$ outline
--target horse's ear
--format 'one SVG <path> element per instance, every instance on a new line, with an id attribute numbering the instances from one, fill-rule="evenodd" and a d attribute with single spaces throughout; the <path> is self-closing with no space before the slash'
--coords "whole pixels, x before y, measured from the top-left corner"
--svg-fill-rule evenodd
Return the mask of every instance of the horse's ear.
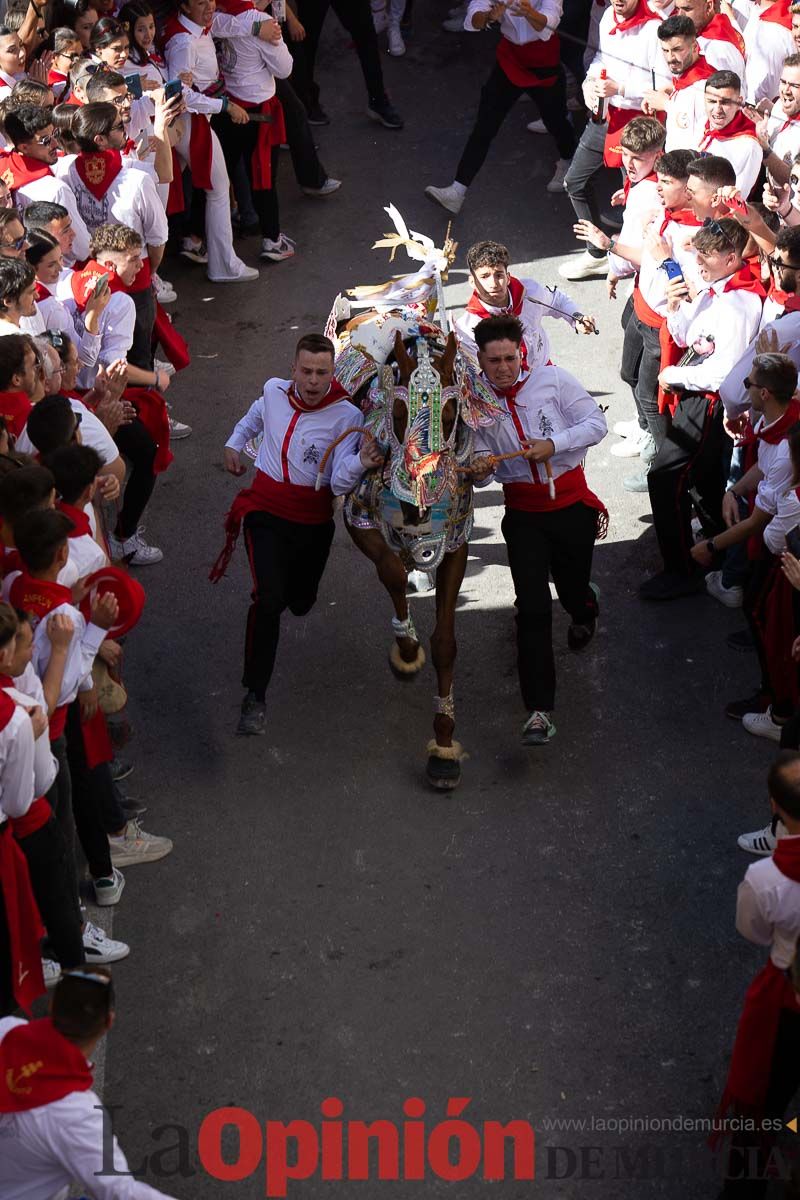
<path id="1" fill-rule="evenodd" d="M 446 375 L 448 379 L 452 377 L 453 368 L 458 348 L 457 338 L 452 330 L 448 335 L 440 366 L 440 375 Z"/>
<path id="2" fill-rule="evenodd" d="M 396 330 L 394 342 L 394 352 L 399 371 L 400 378 L 403 384 L 407 384 L 415 367 L 415 363 L 407 353 L 400 330 Z"/>

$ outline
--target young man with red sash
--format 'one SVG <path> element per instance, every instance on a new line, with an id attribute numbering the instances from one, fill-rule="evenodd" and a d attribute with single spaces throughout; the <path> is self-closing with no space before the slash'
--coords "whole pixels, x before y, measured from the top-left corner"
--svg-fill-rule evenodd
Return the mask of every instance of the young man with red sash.
<path id="1" fill-rule="evenodd" d="M 604 505 L 589 489 L 581 463 L 589 447 L 599 443 L 608 432 L 604 415 L 576 378 L 554 366 L 541 366 L 527 373 L 521 366 L 522 325 L 515 317 L 496 316 L 483 320 L 474 331 L 482 374 L 505 407 L 509 419 L 476 432 L 472 475 L 479 486 L 493 477 L 503 484 L 506 510 L 502 526 L 512 578 L 516 589 L 518 668 L 523 701 L 528 714 L 522 730 L 523 745 L 544 746 L 556 733 L 551 714 L 555 704 L 556 679 L 552 640 L 551 574 L 561 603 L 570 616 L 567 645 L 575 652 L 585 649 L 593 637 L 599 612 L 596 591 L 590 583 L 594 541 L 606 534 L 608 515 Z M 512 454 L 519 455 L 496 463 L 491 456 Z"/>
<path id="2" fill-rule="evenodd" d="M 33 894 L 26 859 L 13 837 L 11 821 L 25 816 L 34 800 L 34 733 L 31 717 L 0 688 L 0 1015 L 19 1007 L 30 1013 L 32 1002 L 45 991 L 39 946 L 43 929 Z M 0 672 L 7 671 L 13 657 L 14 639 L 0 650 Z"/>
<path id="3" fill-rule="evenodd" d="M 705 127 L 706 113 L 704 94 L 705 81 L 715 73 L 715 68 L 701 55 L 694 25 L 688 17 L 674 15 L 658 26 L 658 35 L 667 68 L 672 76 L 671 85 L 662 92 L 647 92 L 643 102 L 648 112 L 666 113 L 666 149 L 697 149 Z"/>
<path id="4" fill-rule="evenodd" d="M 566 190 L 578 219 L 600 226 L 599 216 L 590 181 L 605 166 L 620 166 L 622 162 L 620 136 L 622 129 L 635 117 L 643 115 L 643 99 L 646 92 L 669 82 L 657 35 L 661 18 L 649 9 L 645 0 L 612 0 L 600 19 L 598 34 L 599 46 L 583 84 L 584 99 L 592 115 L 587 122 L 565 181 Z M 590 243 L 581 255 L 558 269 L 563 278 L 578 280 L 606 274 L 608 269 L 607 254 Z"/>
<path id="5" fill-rule="evenodd" d="M 692 21 L 696 31 L 701 55 L 715 70 L 730 70 L 735 72 L 744 79 L 745 55 L 745 43 L 741 33 L 726 14 L 715 11 L 715 0 L 675 0 L 672 14 L 688 17 Z"/>
<path id="6" fill-rule="evenodd" d="M 782 65 L 786 57 L 792 54 L 795 48 L 792 36 L 791 0 L 762 0 L 751 5 L 751 14 L 743 31 L 747 52 L 744 80 L 747 100 L 754 105 L 764 101 L 772 103 L 778 92 Z"/>
<path id="7" fill-rule="evenodd" d="M 229 176 L 233 177 L 239 162 L 243 159 L 250 184 L 253 205 L 259 220 L 262 238 L 261 258 L 278 262 L 294 255 L 294 243 L 281 232 L 277 190 L 277 175 L 281 146 L 287 139 L 282 106 L 276 94 L 276 79 L 288 79 L 293 67 L 292 57 L 282 37 L 274 45 L 250 36 L 223 39 L 217 44 L 227 98 L 254 117 L 245 124 L 235 124 L 220 116 L 212 119 L 213 126 L 224 120 L 226 125 L 219 132 Z M 219 8 L 230 13 L 249 7 L 260 18 L 258 11 L 248 0 L 220 0 Z"/>
<path id="8" fill-rule="evenodd" d="M 13 150 L 0 152 L 0 176 L 12 191 L 16 203 L 23 211 L 30 203 L 41 202 L 57 203 L 67 210 L 74 235 L 74 253 L 81 260 L 89 255 L 89 232 L 78 210 L 75 196 L 68 183 L 54 175 L 52 168 L 58 159 L 58 147 L 52 119 L 52 109 L 31 105 L 25 105 L 9 113 L 4 125 L 7 140 L 12 144 Z"/>
<path id="9" fill-rule="evenodd" d="M 230 183 L 218 134 L 227 126 L 211 127 L 210 118 L 223 113 L 226 122 L 246 126 L 249 119 L 246 110 L 224 95 L 225 81 L 220 72 L 214 40 L 243 36 L 267 41 L 280 39 L 280 26 L 251 8 L 232 14 L 215 11 L 214 0 L 184 0 L 164 24 L 165 55 L 170 79 L 176 79 L 188 71 L 192 76 L 192 86 L 184 92 L 191 118 L 183 121 L 183 132 L 175 148 L 180 164 L 189 165 L 193 186 L 206 192 L 205 226 L 208 278 L 215 282 L 234 283 L 258 279 L 258 270 L 245 265 L 234 252 L 230 210 Z"/>
<path id="10" fill-rule="evenodd" d="M 528 93 L 536 102 L 545 126 L 556 142 L 559 158 L 554 174 L 546 190 L 560 193 L 578 142 L 567 114 L 565 74 L 560 62 L 560 49 L 557 28 L 561 18 L 562 0 L 518 0 L 513 6 L 486 0 L 471 0 L 466 14 L 464 28 L 470 31 L 484 30 L 490 23 L 499 23 L 501 34 L 496 53 L 496 61 L 482 89 L 476 119 L 456 170 L 454 181 L 446 187 L 427 187 L 424 194 L 454 214 L 460 211 L 469 187 L 483 165 L 491 144 L 512 107 L 523 94 Z"/>
<path id="11" fill-rule="evenodd" d="M 288 607 L 295 616 L 306 615 L 314 605 L 334 535 L 333 498 L 353 490 L 365 470 L 380 465 L 384 456 L 373 440 L 367 438 L 359 453 L 357 431 L 337 444 L 320 478 L 319 468 L 325 452 L 346 430 L 362 427 L 362 415 L 333 376 L 334 344 L 321 334 L 307 334 L 297 344 L 291 379 L 268 379 L 261 396 L 234 429 L 224 449 L 225 468 L 236 477 L 245 473 L 239 457 L 249 439 L 263 437 L 257 453 L 255 483 L 239 492 L 226 518 L 227 543 L 209 575 L 214 583 L 225 574 L 242 522 L 253 581 L 252 603 L 248 614 L 243 685 L 246 689 L 237 734 L 254 735 L 265 734 L 265 695 L 273 670 L 279 637 L 281 613 Z"/>
<path id="12" fill-rule="evenodd" d="M 108 1139 L 109 1118 L 92 1086 L 92 1061 L 99 1045 L 115 1021 L 114 994 L 110 973 L 102 967 L 86 966 L 64 974 L 54 989 L 50 1016 L 28 1022 L 11 1016 L 0 1021 L 0 1126 L 4 1150 L 0 1160 L 0 1194 L 7 1200 L 30 1200 L 31 1196 L 65 1197 L 73 1184 L 100 1200 L 170 1200 L 166 1195 L 133 1176 L 115 1135 Z"/>
<path id="13" fill-rule="evenodd" d="M 550 344 L 542 323 L 545 317 L 565 320 L 575 331 L 590 334 L 595 331 L 594 319 L 581 314 L 569 296 L 558 288 L 547 288 L 531 278 L 518 279 L 508 272 L 509 252 L 505 246 L 493 241 L 481 241 L 471 247 L 466 257 L 473 292 L 464 311 L 455 321 L 454 328 L 462 352 L 475 359 L 477 352 L 473 332 L 478 322 L 490 316 L 511 315 L 519 319 L 523 327 L 523 341 L 521 347 L 523 367 L 528 369 L 550 363 Z"/>
<path id="14" fill-rule="evenodd" d="M 647 475 L 650 500 L 664 569 L 639 587 L 642 600 L 665 601 L 700 591 L 705 580 L 691 556 L 692 491 L 698 494 L 698 512 L 709 535 L 722 529 L 723 464 L 725 437 L 722 408 L 717 390 L 758 328 L 765 290 L 742 261 L 749 234 L 735 220 L 723 219 L 699 230 L 693 241 L 704 286 L 693 298 L 682 276 L 670 282 L 667 288 L 667 324 L 672 340 L 685 351 L 684 360 L 661 371 L 658 382 L 669 395 L 670 427 Z"/>
<path id="15" fill-rule="evenodd" d="M 744 114 L 740 79 L 734 72 L 720 71 L 706 79 L 704 96 L 707 118 L 698 147 L 700 153 L 727 158 L 733 165 L 736 175 L 736 184 L 744 200 L 749 197 L 760 173 L 763 157 L 754 122 Z"/>
<path id="16" fill-rule="evenodd" d="M 766 1196 L 770 1180 L 768 1162 L 775 1131 L 800 1083 L 800 1001 L 787 971 L 795 959 L 800 926 L 800 753 L 782 750 L 768 770 L 769 806 L 785 827 L 785 836 L 778 839 L 772 854 L 749 867 L 737 893 L 736 930 L 754 944 L 771 948 L 769 960 L 747 989 L 737 1029 L 726 1085 L 717 1115 L 719 1120 L 733 1117 L 756 1122 L 755 1130 L 739 1130 L 732 1134 L 721 1200 L 759 1200 Z M 769 1118 L 775 1124 L 765 1130 L 762 1123 Z M 716 1144 L 725 1136 L 724 1132 L 714 1138 Z"/>

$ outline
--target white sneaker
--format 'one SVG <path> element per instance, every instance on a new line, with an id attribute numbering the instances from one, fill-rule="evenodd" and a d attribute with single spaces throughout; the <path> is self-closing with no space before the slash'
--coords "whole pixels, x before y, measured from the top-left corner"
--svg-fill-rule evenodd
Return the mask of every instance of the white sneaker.
<path id="1" fill-rule="evenodd" d="M 566 175 L 571 165 L 571 159 L 559 159 L 556 165 L 555 171 L 552 177 L 546 186 L 546 190 L 551 193 L 564 192 Z"/>
<path id="2" fill-rule="evenodd" d="M 163 552 L 158 548 L 148 545 L 142 536 L 144 527 L 140 526 L 134 535 L 122 541 L 115 535 L 108 535 L 108 541 L 112 559 L 118 561 L 124 558 L 130 566 L 141 566 L 155 564 L 163 559 Z"/>
<path id="3" fill-rule="evenodd" d="M 441 188 L 431 186 L 425 187 L 425 195 L 453 214 L 458 214 L 463 206 L 466 190 L 459 190 L 454 183 L 447 187 Z"/>
<path id="4" fill-rule="evenodd" d="M 266 238 L 262 239 L 262 244 L 260 254 L 260 258 L 275 261 L 279 261 L 287 259 L 291 257 L 295 254 L 295 242 L 282 233 L 276 241 L 271 240 Z"/>
<path id="5" fill-rule="evenodd" d="M 132 817 L 127 823 L 124 833 L 118 836 L 109 835 L 108 839 L 113 866 L 124 866 L 156 861 L 168 855 L 173 850 L 173 843 L 171 839 L 150 834 L 144 831 L 137 819 Z"/>
<path id="6" fill-rule="evenodd" d="M 406 50 L 405 43 L 398 27 L 390 26 L 388 32 L 388 53 L 393 56 L 401 56 L 405 54 Z"/>
<path id="7" fill-rule="evenodd" d="M 648 431 L 640 443 L 639 454 L 640 458 L 647 464 L 651 463 L 656 456 L 657 451 L 653 437 Z"/>
<path id="8" fill-rule="evenodd" d="M 154 361 L 154 371 L 159 371 L 164 373 L 171 377 L 175 375 L 176 371 L 175 365 L 168 361 L 156 359 Z"/>
<path id="9" fill-rule="evenodd" d="M 621 441 L 611 446 L 610 452 L 614 457 L 625 458 L 629 458 L 638 457 L 643 449 L 647 449 L 652 440 L 648 431 L 640 429 L 638 437 L 634 436 L 625 438 Z"/>
<path id="10" fill-rule="evenodd" d="M 235 284 L 254 281 L 259 278 L 259 273 L 258 269 L 248 267 L 243 265 L 241 272 L 235 276 L 215 278 L 209 275 L 208 278 L 211 282 L 223 284 Z"/>
<path id="11" fill-rule="evenodd" d="M 107 937 L 103 930 L 88 920 L 84 927 L 82 938 L 87 965 L 96 964 L 106 964 L 118 961 L 128 956 L 130 952 L 129 946 L 121 941 L 116 941 Z"/>
<path id="12" fill-rule="evenodd" d="M 177 300 L 177 294 L 173 287 L 169 282 L 164 280 L 157 274 L 152 274 L 152 282 L 156 298 L 159 303 L 164 304 L 173 302 Z"/>
<path id="13" fill-rule="evenodd" d="M 613 427 L 613 433 L 624 438 L 638 438 L 642 431 L 638 421 L 632 420 L 630 421 L 620 421 L 615 423 Z"/>
<path id="14" fill-rule="evenodd" d="M 46 988 L 51 988 L 58 982 L 62 975 L 60 964 L 52 959 L 42 958 L 42 971 Z"/>
<path id="15" fill-rule="evenodd" d="M 192 427 L 187 424 L 181 422 L 170 416 L 169 418 L 170 436 L 170 441 L 182 440 L 190 436 L 192 432 Z"/>
<path id="16" fill-rule="evenodd" d="M 526 127 L 528 131 L 534 134 L 545 134 L 548 132 L 543 121 L 540 119 L 528 123 Z"/>
<path id="17" fill-rule="evenodd" d="M 708 594 L 727 607 L 736 608 L 741 607 L 743 602 L 743 588 L 739 586 L 725 587 L 722 583 L 722 570 L 708 573 L 705 578 L 705 583 Z"/>
<path id="18" fill-rule="evenodd" d="M 608 256 L 596 257 L 591 256 L 587 250 L 581 254 L 559 267 L 559 273 L 562 278 L 575 281 L 601 276 L 606 276 L 608 271 Z"/>
<path id="19" fill-rule="evenodd" d="M 182 239 L 180 255 L 194 262 L 205 265 L 208 261 L 207 249 L 205 243 L 201 241 L 197 241 L 189 236 Z"/>
<path id="20" fill-rule="evenodd" d="M 746 714 L 742 719 L 742 724 L 746 731 L 754 735 L 779 743 L 783 726 L 774 721 L 772 714 L 772 706 L 770 705 L 765 712 L 753 713 Z"/>
<path id="21" fill-rule="evenodd" d="M 737 845 L 743 850 L 754 855 L 765 856 L 771 855 L 776 847 L 778 839 L 786 836 L 788 831 L 781 821 L 776 816 L 770 823 L 761 829 L 740 835 L 737 839 Z"/>
<path id="22" fill-rule="evenodd" d="M 320 188 L 301 187 L 301 190 L 307 195 L 318 197 L 325 197 L 337 191 L 341 186 L 341 181 L 330 177 L 328 177 Z"/>
<path id="23" fill-rule="evenodd" d="M 125 880 L 122 872 L 112 866 L 112 875 L 108 877 L 96 878 L 92 880 L 95 894 L 95 901 L 98 906 L 108 906 L 116 904 L 119 900 L 125 885 Z"/>

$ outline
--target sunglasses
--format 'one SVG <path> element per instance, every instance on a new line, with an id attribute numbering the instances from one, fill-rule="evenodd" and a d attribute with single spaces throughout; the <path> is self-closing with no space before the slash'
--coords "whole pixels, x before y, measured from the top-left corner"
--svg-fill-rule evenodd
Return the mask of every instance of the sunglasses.
<path id="1" fill-rule="evenodd" d="M 11 241 L 0 241 L 0 249 L 9 249 L 20 250 L 25 244 L 27 239 L 25 234 L 21 237 Z"/>
<path id="2" fill-rule="evenodd" d="M 56 53 L 55 58 L 59 58 L 66 59 L 70 61 L 75 61 L 81 58 L 83 52 L 62 52 Z"/>
<path id="3" fill-rule="evenodd" d="M 55 350 L 60 351 L 64 349 L 67 344 L 67 339 L 65 335 L 59 331 L 55 330 L 46 330 L 42 336 L 46 338 L 49 343 Z"/>
<path id="4" fill-rule="evenodd" d="M 772 391 L 768 388 L 747 376 L 742 383 L 746 390 L 752 387 L 767 391 Z"/>
<path id="5" fill-rule="evenodd" d="M 52 145 L 57 140 L 55 134 L 52 134 L 41 137 L 34 138 L 35 144 L 45 147 Z"/>
<path id="6" fill-rule="evenodd" d="M 764 256 L 766 261 L 772 270 L 800 270 L 800 266 L 785 262 L 780 259 L 773 254 L 768 254 Z"/>
<path id="7" fill-rule="evenodd" d="M 729 235 L 718 221 L 710 217 L 703 220 L 703 229 L 708 229 L 716 236 L 720 236 L 736 253 L 737 247 Z"/>

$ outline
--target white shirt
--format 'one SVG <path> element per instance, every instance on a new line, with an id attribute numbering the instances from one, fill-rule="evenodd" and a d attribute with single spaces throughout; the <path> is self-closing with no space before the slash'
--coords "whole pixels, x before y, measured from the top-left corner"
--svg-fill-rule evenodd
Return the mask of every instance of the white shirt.
<path id="1" fill-rule="evenodd" d="M 191 72 L 193 77 L 193 89 L 184 89 L 187 106 L 191 112 L 209 115 L 222 111 L 223 103 L 221 96 L 213 97 L 202 94 L 218 82 L 220 75 L 214 39 L 242 36 L 249 36 L 256 40 L 252 32 L 253 21 L 264 16 L 253 10 L 249 10 L 234 17 L 218 11 L 214 14 L 210 36 L 205 35 L 203 27 L 193 22 L 184 14 L 179 14 L 178 19 L 184 32 L 176 33 L 165 45 L 165 56 L 169 78 L 175 79 L 184 72 Z"/>
<path id="2" fill-rule="evenodd" d="M 73 1180 L 98 1200 L 170 1200 L 167 1195 L 130 1176 L 128 1164 L 115 1135 L 112 1142 L 114 1174 L 103 1174 L 105 1134 L 103 1108 L 97 1094 L 91 1089 L 72 1093 L 55 1102 L 22 1112 L 0 1114 L 0 1194 L 4 1200 L 66 1200 Z M 26 1023 L 19 1018 L 7 1017 L 0 1019 L 0 1041 L 16 1026 Z"/>
<path id="3" fill-rule="evenodd" d="M 538 40 L 548 40 L 561 21 L 562 13 L 562 0 L 534 0 L 533 5 L 537 12 L 545 16 L 547 23 L 546 27 L 540 31 L 535 30 L 524 17 L 514 15 L 505 9 L 500 24 L 500 32 L 510 42 L 517 45 L 523 45 Z M 470 0 L 464 22 L 464 29 L 470 32 L 480 32 L 471 24 L 474 13 L 491 11 L 493 0 Z"/>
<path id="4" fill-rule="evenodd" d="M 276 481 L 315 487 L 320 460 L 330 445 L 345 429 L 362 427 L 364 421 L 360 410 L 348 400 L 343 399 L 329 406 L 309 412 L 300 412 L 290 404 L 287 393 L 291 385 L 291 380 L 272 378 L 265 383 L 262 395 L 236 425 L 226 445 L 240 452 L 249 440 L 263 433 L 256 460 L 256 468 Z M 352 491 L 364 473 L 358 450 L 360 434 L 354 433 L 340 443 L 331 455 L 322 478 L 322 485 L 329 486 L 337 496 Z"/>
<path id="5" fill-rule="evenodd" d="M 744 81 L 745 67 L 745 59 L 736 45 L 725 39 L 710 38 L 701 33 L 696 37 L 702 55 L 716 71 L 725 70 L 730 70 L 736 73 L 741 81 Z"/>
<path id="6" fill-rule="evenodd" d="M 667 367 L 662 374 L 665 381 L 682 385 L 686 389 L 699 392 L 714 392 L 718 390 L 740 355 L 742 346 L 747 344 L 757 331 L 761 310 L 761 301 L 758 296 L 739 290 L 724 292 L 727 280 L 723 279 L 705 287 L 692 301 L 683 301 L 677 312 L 668 314 L 667 321 L 670 334 L 678 346 L 689 347 L 700 345 L 704 348 L 710 345 L 712 350 L 692 365 Z"/>
<path id="7" fill-rule="evenodd" d="M 91 672 L 95 657 L 106 635 L 106 631 L 90 622 L 88 624 L 78 608 L 67 602 L 54 606 L 42 620 L 31 612 L 31 624 L 34 630 L 32 664 L 39 677 L 43 678 L 50 660 L 52 647 L 46 631 L 47 622 L 52 614 L 64 614 L 72 620 L 74 629 L 66 661 L 57 707 L 73 702 L 79 691 L 90 690 L 92 685 Z M 2 585 L 2 598 L 7 601 L 13 584 L 21 572 L 15 571 L 4 577 Z"/>
<path id="8" fill-rule="evenodd" d="M 34 788 L 34 760 L 35 756 L 33 730 L 29 716 L 22 707 L 17 706 L 8 723 L 0 732 L 0 825 L 7 819 L 23 816 L 28 810 L 36 795 Z M 2 1178 L 2 1153 L 0 1153 L 0 1181 Z M 5 1192 L 0 1187 L 0 1195 L 6 1200 Z"/>
<path id="9" fill-rule="evenodd" d="M 743 33 L 746 42 L 747 52 L 744 81 L 746 99 L 752 103 L 756 103 L 763 99 L 773 100 L 778 93 L 784 59 L 796 51 L 790 31 L 779 23 L 761 20 L 761 13 L 765 10 L 754 4 Z"/>
<path id="10" fill-rule="evenodd" d="M 575 324 L 572 314 L 580 310 L 568 295 L 557 288 L 547 288 L 531 277 L 518 280 L 526 289 L 519 318 L 523 326 L 528 365 L 532 367 L 546 364 L 550 357 L 550 343 L 542 324 L 544 317 L 566 320 L 573 329 Z M 477 354 L 477 346 L 473 337 L 475 326 L 484 318 L 479 314 L 466 310 L 454 321 L 454 330 L 462 350 L 474 359 Z M 492 316 L 509 312 L 508 307 L 494 307 L 484 303 L 485 310 Z"/>
<path id="11" fill-rule="evenodd" d="M 740 934 L 754 943 L 771 947 L 770 958 L 776 967 L 784 971 L 793 961 L 797 938 L 800 933 L 800 884 L 782 874 L 769 856 L 748 867 L 737 893 L 736 928 Z"/>
<path id="12" fill-rule="evenodd" d="M 706 80 L 699 80 L 689 86 L 676 90 L 670 95 L 666 114 L 666 152 L 678 149 L 696 149 L 700 144 L 707 119 L 704 98 Z"/>
<path id="13" fill-rule="evenodd" d="M 48 330 L 58 330 L 67 336 L 76 346 L 79 364 L 92 366 L 97 360 L 101 342 L 99 334 L 93 334 L 84 328 L 80 334 L 76 331 L 73 319 L 62 302 L 52 295 L 35 302 L 35 316 L 30 318 L 24 317 L 20 319 L 20 330 L 36 336 Z"/>
<path id="14" fill-rule="evenodd" d="M 475 457 L 488 454 L 503 454 L 519 450 L 521 445 L 520 432 L 527 439 L 551 438 L 556 452 L 549 460 L 554 478 L 576 467 L 582 462 L 589 447 L 600 442 L 607 434 L 606 419 L 594 400 L 575 377 L 558 367 L 546 366 L 529 373 L 513 404 L 520 426 L 515 423 L 507 399 L 499 397 L 507 416 L 490 427 L 482 427 L 475 432 L 473 453 Z M 545 464 L 537 464 L 520 457 L 497 463 L 493 477 L 501 482 L 547 482 Z"/>
<path id="15" fill-rule="evenodd" d="M 273 45 L 250 34 L 246 36 L 221 39 L 215 42 L 219 67 L 225 79 L 226 91 L 232 96 L 246 103 L 260 104 L 270 99 L 275 93 L 275 78 L 284 79 L 290 75 L 293 67 L 293 59 L 283 39 Z M 254 20 L 263 20 L 263 14 L 256 9 L 250 14 Z"/>
<path id="16" fill-rule="evenodd" d="M 743 381 L 750 373 L 755 355 L 755 336 L 737 360 L 718 389 L 728 417 L 734 418 L 749 410 L 749 405 Z M 761 327 L 775 332 L 779 340 L 781 352 L 786 353 L 800 371 L 800 312 L 789 312 Z"/>
<path id="17" fill-rule="evenodd" d="M 774 105 L 769 115 L 767 128 L 770 146 L 774 154 L 790 166 L 800 149 L 800 114 L 787 118 L 779 99 Z"/>
<path id="18" fill-rule="evenodd" d="M 74 193 L 79 211 L 87 226 L 91 229 L 103 224 L 124 224 L 136 230 L 142 237 L 146 246 L 161 246 L 166 243 L 169 231 L 166 214 L 153 179 L 147 171 L 125 163 L 102 198 L 97 200 L 82 183 L 73 158 L 66 170 L 66 179 Z"/>
<path id="19" fill-rule="evenodd" d="M 623 210 L 623 222 L 619 237 L 620 244 L 634 248 L 642 248 L 645 228 L 654 215 L 662 210 L 656 180 L 644 179 L 631 186 Z M 625 278 L 635 273 L 635 267 L 627 260 L 613 254 L 609 256 L 609 276 L 615 278 Z"/>
<path id="20" fill-rule="evenodd" d="M 85 222 L 79 213 L 75 195 L 68 183 L 54 174 L 49 174 L 13 190 L 17 205 L 23 211 L 31 203 L 45 201 L 58 204 L 67 209 L 76 235 L 72 252 L 77 261 L 88 260 L 90 235 Z"/>
<path id="21" fill-rule="evenodd" d="M 78 381 L 80 387 L 90 388 L 96 376 L 98 364 L 110 365 L 116 359 L 126 359 L 133 341 L 136 313 L 134 302 L 125 292 L 112 293 L 108 304 L 100 315 L 97 354 L 94 362 L 87 362 L 79 374 Z M 65 301 L 65 307 L 72 318 L 76 332 L 82 340 L 85 333 L 84 315 L 79 310 L 76 302 L 73 298 Z"/>
<path id="22" fill-rule="evenodd" d="M 625 109 L 641 109 L 643 94 L 653 89 L 653 72 L 655 72 L 656 87 L 660 89 L 672 81 L 666 67 L 657 32 L 660 22 L 658 17 L 625 31 L 611 32 L 616 26 L 614 9 L 608 6 L 601 17 L 598 28 L 599 45 L 598 51 L 588 69 L 587 78 L 597 77 L 602 69 L 606 70 L 607 78 L 624 87 L 624 94 L 611 96 L 605 103 Z M 584 94 L 588 108 L 592 106 L 584 84 Z"/>
<path id="23" fill-rule="evenodd" d="M 45 796 L 54 782 L 59 770 L 58 762 L 52 753 L 48 727 L 34 741 L 34 797 Z M 13 687 L 3 688 L 13 701 L 28 712 L 38 705 L 47 717 L 48 709 L 41 682 L 29 663 L 22 675 L 15 678 Z"/>
<path id="24" fill-rule="evenodd" d="M 69 398 L 73 411 L 81 415 L 81 442 L 98 452 L 104 466 L 119 459 L 119 451 L 111 435 L 95 413 L 79 400 Z M 36 455 L 37 451 L 29 439 L 26 425 L 16 439 L 16 448 L 27 454 Z"/>
<path id="25" fill-rule="evenodd" d="M 772 519 L 763 531 L 763 540 L 768 550 L 773 554 L 778 555 L 786 548 L 786 535 L 800 525 L 800 504 L 794 487 L 790 486 L 782 493 L 776 497 L 775 510 Z"/>
<path id="26" fill-rule="evenodd" d="M 736 175 L 736 185 L 744 199 L 750 196 L 761 169 L 763 158 L 762 148 L 756 137 L 747 134 L 731 137 L 716 137 L 716 131 L 712 130 L 706 135 L 702 136 L 699 147 L 702 152 L 726 158 L 733 165 Z"/>

